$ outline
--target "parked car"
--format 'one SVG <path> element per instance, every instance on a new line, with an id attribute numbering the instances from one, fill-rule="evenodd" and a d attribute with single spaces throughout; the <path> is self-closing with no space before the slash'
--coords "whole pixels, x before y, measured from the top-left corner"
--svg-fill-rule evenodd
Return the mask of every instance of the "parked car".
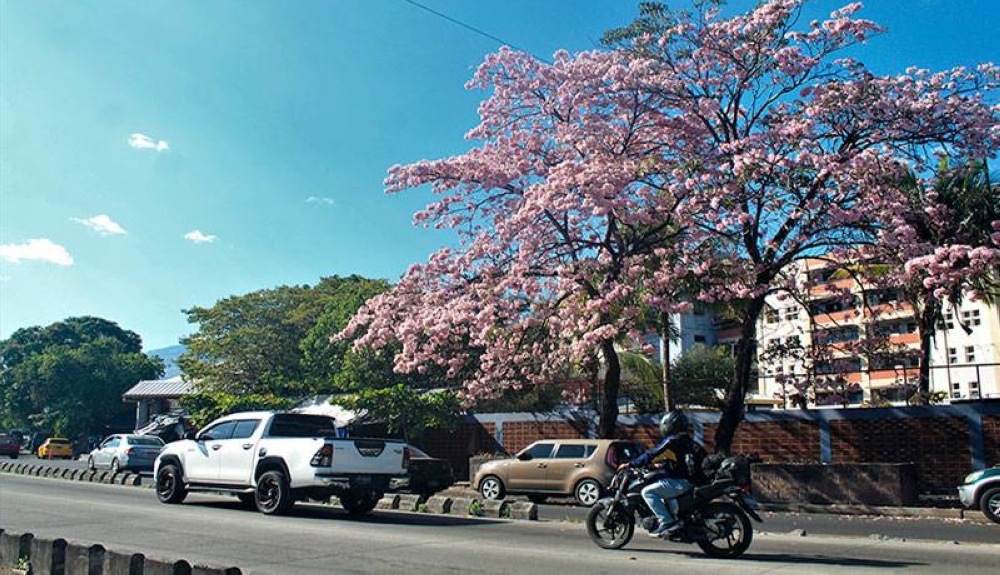
<path id="1" fill-rule="evenodd" d="M 0 455 L 8 456 L 13 459 L 19 458 L 20 448 L 20 440 L 15 436 L 4 434 L 0 434 Z"/>
<path id="2" fill-rule="evenodd" d="M 974 472 L 966 476 L 962 485 L 958 487 L 959 498 L 964 507 L 971 508 L 979 507 L 987 518 L 996 523 L 1000 523 L 1000 465 Z"/>
<path id="3" fill-rule="evenodd" d="M 604 486 L 608 484 L 619 464 L 629 461 L 643 452 L 646 448 L 639 443 L 617 440 L 543 440 L 531 444 L 513 458 L 487 462 L 480 467 L 473 480 L 473 485 L 485 499 L 501 499 L 508 493 L 526 494 L 534 501 L 541 501 L 548 496 L 574 496 L 581 505 L 592 506 L 602 495 Z"/>
<path id="4" fill-rule="evenodd" d="M 235 494 L 245 506 L 254 506 L 264 514 L 280 514 L 289 511 L 298 499 L 326 500 L 334 495 L 351 515 L 361 515 L 372 510 L 394 479 L 405 477 L 410 451 L 404 443 L 379 439 L 340 438 L 333 419 L 323 416 L 292 413 L 251 412 L 233 414 L 217 420 L 189 439 L 170 443 L 161 452 L 156 461 L 154 471 L 156 494 L 161 503 L 179 504 L 191 490 Z"/>
<path id="5" fill-rule="evenodd" d="M 69 439 L 63 438 L 47 438 L 39 447 L 37 453 L 38 457 L 42 459 L 55 459 L 59 458 L 68 459 L 72 459 L 73 455 L 73 451 L 72 444 Z"/>
<path id="6" fill-rule="evenodd" d="M 107 438 L 96 448 L 90 452 L 87 462 L 88 469 L 95 469 L 99 467 L 109 467 L 114 473 L 120 470 L 145 471 L 152 471 L 155 460 L 164 446 L 164 442 L 159 437 L 130 434 L 116 434 Z"/>
<path id="7" fill-rule="evenodd" d="M 453 485 L 455 481 L 452 465 L 446 460 L 433 457 L 411 445 L 409 448 L 411 455 L 407 468 L 408 479 L 403 482 L 404 487 L 399 490 L 426 496 L 430 496 Z"/>

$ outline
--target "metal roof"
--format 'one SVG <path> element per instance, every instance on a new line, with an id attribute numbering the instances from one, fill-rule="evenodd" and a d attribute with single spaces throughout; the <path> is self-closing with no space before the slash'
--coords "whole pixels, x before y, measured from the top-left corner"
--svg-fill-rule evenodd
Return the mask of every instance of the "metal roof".
<path id="1" fill-rule="evenodd" d="M 166 379 L 141 381 L 128 390 L 123 395 L 123 400 L 130 401 L 145 399 L 175 399 L 194 392 L 191 384 L 183 380 L 181 376 L 175 377 Z"/>

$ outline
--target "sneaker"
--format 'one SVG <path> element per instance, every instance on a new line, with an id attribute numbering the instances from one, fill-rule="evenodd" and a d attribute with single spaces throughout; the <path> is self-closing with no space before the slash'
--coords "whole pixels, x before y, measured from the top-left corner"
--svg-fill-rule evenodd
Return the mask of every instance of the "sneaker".
<path id="1" fill-rule="evenodd" d="M 656 529 L 650 531 L 649 536 L 658 538 L 679 526 L 679 522 L 677 521 L 665 522 L 667 523 L 662 522 Z"/>

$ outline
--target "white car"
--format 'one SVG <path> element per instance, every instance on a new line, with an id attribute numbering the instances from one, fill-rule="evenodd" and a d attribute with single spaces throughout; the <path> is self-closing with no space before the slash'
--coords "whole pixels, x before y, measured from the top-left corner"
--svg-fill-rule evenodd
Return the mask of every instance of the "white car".
<path id="1" fill-rule="evenodd" d="M 339 438 L 334 421 L 326 416 L 291 413 L 251 412 L 233 414 L 214 421 L 192 438 L 168 444 L 156 460 L 154 472 L 157 496 L 162 503 L 180 503 L 190 491 L 208 491 L 235 494 L 246 505 L 252 505 L 265 514 L 279 514 L 289 511 L 297 499 L 324 500 L 335 495 L 350 514 L 363 514 L 372 510 L 388 488 L 391 480 L 406 476 L 410 450 L 401 442 L 378 439 L 357 439 Z"/>

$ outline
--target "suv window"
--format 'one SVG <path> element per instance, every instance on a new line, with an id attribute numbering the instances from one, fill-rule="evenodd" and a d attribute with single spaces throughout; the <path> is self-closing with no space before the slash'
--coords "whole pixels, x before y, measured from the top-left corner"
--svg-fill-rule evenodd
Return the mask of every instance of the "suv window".
<path id="1" fill-rule="evenodd" d="M 278 414 L 273 417 L 268 435 L 272 437 L 337 437 L 337 430 L 334 422 L 330 417 L 315 415 L 291 414 Z"/>
<path id="2" fill-rule="evenodd" d="M 127 443 L 131 445 L 146 446 L 163 446 L 164 442 L 160 438 L 156 437 L 136 437 L 127 437 L 126 439 Z"/>
<path id="3" fill-rule="evenodd" d="M 551 457 L 552 451 L 554 444 L 552 443 L 541 443 L 533 446 L 524 453 L 530 454 L 533 459 L 540 459 L 544 458 L 546 459 Z"/>
<path id="4" fill-rule="evenodd" d="M 241 420 L 236 423 L 235 429 L 232 435 L 232 439 L 242 439 L 251 437 L 261 420 Z"/>
<path id="5" fill-rule="evenodd" d="M 227 421 L 211 427 L 202 432 L 203 433 L 199 436 L 203 438 L 208 438 L 212 440 L 224 440 L 229 439 L 236 424 L 236 421 Z"/>
<path id="6" fill-rule="evenodd" d="M 593 453 L 593 446 L 581 445 L 569 445 L 563 444 L 558 447 L 555 458 L 560 459 L 582 459 L 587 457 Z"/>

